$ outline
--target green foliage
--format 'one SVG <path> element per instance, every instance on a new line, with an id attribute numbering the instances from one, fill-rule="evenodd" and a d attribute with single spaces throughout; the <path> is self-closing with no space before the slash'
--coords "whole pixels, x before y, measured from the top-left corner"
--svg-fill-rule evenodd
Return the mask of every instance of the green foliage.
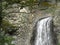
<path id="1" fill-rule="evenodd" d="M 31 6 L 38 2 L 37 0 L 3 0 L 2 4 L 3 3 L 2 5 L 5 7 L 7 7 L 7 5 L 14 4 L 14 3 L 18 3 L 22 6 L 24 7 L 27 6 Z"/>
<path id="2" fill-rule="evenodd" d="M 10 43 L 14 40 L 11 36 L 5 35 L 3 31 L 3 34 L 1 31 L 0 34 L 0 45 L 6 45 L 4 44 L 12 45 L 14 45 Z"/>
<path id="3" fill-rule="evenodd" d="M 2 3 L 2 9 L 6 9 L 6 8 L 8 5 L 9 4 L 5 1 L 3 2 Z"/>
<path id="4" fill-rule="evenodd" d="M 11 22 L 4 20 L 2 20 L 2 24 L 1 27 L 3 31 L 7 34 L 8 32 L 8 34 L 12 34 L 12 35 L 16 32 L 18 28 L 12 24 L 9 23 Z"/>
<path id="5" fill-rule="evenodd" d="M 60 43 L 57 44 L 60 45 Z"/>
<path id="6" fill-rule="evenodd" d="M 13 25 L 8 22 L 10 21 L 2 20 L 2 25 L 3 29 L 7 29 L 5 28 L 10 27 Z"/>
<path id="7" fill-rule="evenodd" d="M 15 39 L 10 36 L 5 36 L 4 38 L 5 42 L 9 45 L 14 45 L 12 44 L 10 43 Z"/>
<path id="8" fill-rule="evenodd" d="M 17 3 L 19 3 L 23 0 L 4 0 L 6 1 L 10 4 Z"/>
<path id="9" fill-rule="evenodd" d="M 46 1 L 48 0 L 43 1 L 45 0 L 3 0 L 3 5 L 2 3 L 3 8 L 9 7 L 8 6 L 8 5 L 16 3 L 20 4 L 20 8 L 21 6 L 22 8 L 26 6 L 27 6 L 31 9 L 29 10 L 32 10 L 34 5 L 38 5 L 40 9 L 40 7 L 39 5 L 41 5 L 41 9 L 43 7 L 50 7 L 55 5 L 51 4 L 50 5 L 51 1 L 50 3 L 48 1 L 50 0 Z"/>
<path id="10" fill-rule="evenodd" d="M 0 0 L 0 24 L 1 26 L 2 18 L 2 4 Z"/>
<path id="11" fill-rule="evenodd" d="M 6 44 L 11 45 L 15 45 L 10 43 L 15 39 L 13 37 L 8 34 L 12 33 L 10 32 L 17 29 L 14 29 L 17 27 L 15 26 L 14 26 L 7 21 L 6 20 L 2 20 L 2 26 L 0 28 L 0 45 L 5 45 Z"/>

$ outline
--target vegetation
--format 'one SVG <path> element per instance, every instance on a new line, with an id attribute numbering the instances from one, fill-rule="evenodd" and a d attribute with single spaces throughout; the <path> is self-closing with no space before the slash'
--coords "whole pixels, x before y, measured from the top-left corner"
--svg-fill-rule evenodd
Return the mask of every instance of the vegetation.
<path id="1" fill-rule="evenodd" d="M 13 39 L 11 36 L 6 35 L 2 32 L 0 30 L 0 45 L 6 45 L 4 44 L 13 45 L 15 44 L 11 44 L 11 43 Z"/>
<path id="2" fill-rule="evenodd" d="M 11 43 L 13 39 L 11 35 L 12 35 L 16 32 L 17 28 L 18 27 L 11 25 L 13 24 L 9 24 L 11 23 L 5 20 L 2 19 L 6 16 L 6 13 L 2 11 L 5 9 L 7 9 L 8 5 L 12 5 L 12 4 L 16 3 L 20 4 L 21 8 L 21 9 L 26 6 L 27 6 L 31 9 L 32 9 L 34 5 L 38 5 L 38 6 L 42 5 L 43 7 L 47 6 L 45 7 L 50 7 L 54 5 L 49 4 L 47 0 L 43 2 L 42 0 L 1 0 L 0 3 L 0 45 L 6 45 L 4 44 L 13 45 L 15 44 L 11 44 Z"/>
<path id="3" fill-rule="evenodd" d="M 4 44 L 13 45 L 15 45 L 10 43 L 15 39 L 11 36 L 15 33 L 13 32 L 16 32 L 16 27 L 11 24 L 7 21 L 6 20 L 2 20 L 2 23 L 0 29 L 0 45 L 6 45 Z"/>

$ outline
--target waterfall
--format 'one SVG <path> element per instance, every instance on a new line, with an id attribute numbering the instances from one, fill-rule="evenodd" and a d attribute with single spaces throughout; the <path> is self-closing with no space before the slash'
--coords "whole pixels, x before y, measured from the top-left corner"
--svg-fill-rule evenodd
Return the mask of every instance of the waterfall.
<path id="1" fill-rule="evenodd" d="M 52 42 L 53 44 L 52 39 L 50 26 L 52 19 L 52 17 L 47 17 L 49 18 L 46 18 L 40 21 L 38 21 L 37 26 L 37 34 L 36 38 L 35 45 L 53 45 Z"/>
<path id="2" fill-rule="evenodd" d="M 35 43 L 31 45 L 57 45 L 53 42 L 55 41 L 54 38 L 54 37 L 53 24 L 52 17 L 49 17 L 42 19 L 38 21 L 34 32 L 36 34 L 33 34 L 33 35 L 32 43 Z M 35 35 L 35 36 L 34 37 L 34 35 Z M 34 38 L 35 38 L 35 39 L 34 40 Z M 35 42 L 33 42 L 33 41 L 34 41 Z"/>

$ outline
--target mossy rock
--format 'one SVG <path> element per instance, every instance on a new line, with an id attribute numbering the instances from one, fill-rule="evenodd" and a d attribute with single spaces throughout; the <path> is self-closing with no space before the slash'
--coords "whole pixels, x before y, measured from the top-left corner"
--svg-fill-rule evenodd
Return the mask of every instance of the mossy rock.
<path id="1" fill-rule="evenodd" d="M 10 34 L 14 34 L 18 29 L 16 25 L 15 27 L 12 23 L 11 25 L 10 22 L 6 20 L 3 20 L 2 22 L 2 26 L 1 27 L 3 32 L 4 30 L 7 35 L 7 33 Z"/>

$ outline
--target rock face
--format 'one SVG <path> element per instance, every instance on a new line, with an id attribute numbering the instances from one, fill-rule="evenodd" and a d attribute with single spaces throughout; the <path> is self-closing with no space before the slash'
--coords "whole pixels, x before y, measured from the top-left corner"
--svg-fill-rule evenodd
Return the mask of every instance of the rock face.
<path id="1" fill-rule="evenodd" d="M 16 36 L 16 39 L 15 39 L 15 45 L 32 45 L 30 44 L 30 40 L 32 35 L 32 32 L 33 32 L 33 28 L 35 26 L 36 23 L 42 17 L 46 16 L 47 17 L 47 16 L 53 16 L 52 13 L 47 13 L 48 12 L 40 11 L 39 9 L 34 9 L 34 13 L 25 13 L 24 11 L 23 13 L 20 13 L 20 10 L 19 10 L 19 5 L 17 5 L 15 4 L 15 5 L 12 5 L 12 7 L 8 8 L 7 10 L 4 10 L 7 13 L 7 16 L 4 18 L 4 20 L 8 20 L 11 24 L 13 24 L 13 25 L 18 27 L 18 30 L 17 30 L 18 35 L 15 35 Z M 58 26 L 58 25 L 60 26 L 59 22 L 58 21 L 60 20 L 60 18 L 59 19 L 56 17 L 56 15 L 54 14 L 54 18 L 53 19 L 54 19 L 54 23 L 55 25 Z M 57 9 L 55 10 L 56 11 Z M 58 16 L 59 17 L 59 16 Z M 58 19 L 58 20 L 57 20 Z M 60 30 L 60 29 L 59 29 Z M 59 37 L 59 36 L 58 37 Z"/>
<path id="2" fill-rule="evenodd" d="M 24 7 L 23 9 L 20 9 L 20 12 L 30 13 L 30 11 L 28 7 Z"/>
<path id="3" fill-rule="evenodd" d="M 44 18 L 43 18 L 39 20 L 38 21 L 34 28 L 33 34 L 31 35 L 33 35 L 31 39 L 31 45 L 57 45 L 56 41 L 55 37 L 56 39 L 55 34 L 53 27 L 54 29 L 53 24 L 53 22 L 52 17 L 46 17 Z"/>

